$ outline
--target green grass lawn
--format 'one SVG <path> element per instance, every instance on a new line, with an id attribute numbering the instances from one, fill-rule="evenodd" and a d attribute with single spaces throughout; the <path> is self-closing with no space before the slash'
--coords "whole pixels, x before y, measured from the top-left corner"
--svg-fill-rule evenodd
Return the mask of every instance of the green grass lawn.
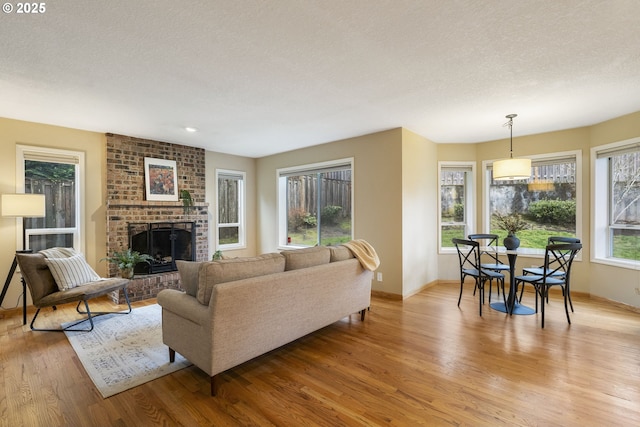
<path id="1" fill-rule="evenodd" d="M 553 236 L 575 237 L 575 233 L 558 228 L 552 229 L 529 228 L 531 229 L 519 231 L 517 235 L 521 242 L 520 246 L 527 248 L 544 249 L 547 244 L 548 237 Z M 615 235 L 613 244 L 614 248 L 613 257 L 628 260 L 640 261 L 640 237 L 631 235 L 632 236 Z M 467 238 L 463 234 L 463 229 L 461 228 L 445 228 L 441 234 L 442 247 L 453 247 L 452 238 Z M 490 233 L 499 235 L 498 241 L 501 246 L 502 241 L 507 234 L 505 231 L 493 229 Z"/>
<path id="2" fill-rule="evenodd" d="M 342 223 L 335 225 L 322 225 L 321 238 L 320 245 L 335 245 L 347 242 L 351 240 L 351 236 L 350 221 L 343 221 Z M 290 232 L 288 236 L 291 238 L 291 244 L 305 246 L 315 246 L 318 242 L 318 235 L 316 227 L 310 227 L 305 230 L 297 230 L 294 232 Z"/>

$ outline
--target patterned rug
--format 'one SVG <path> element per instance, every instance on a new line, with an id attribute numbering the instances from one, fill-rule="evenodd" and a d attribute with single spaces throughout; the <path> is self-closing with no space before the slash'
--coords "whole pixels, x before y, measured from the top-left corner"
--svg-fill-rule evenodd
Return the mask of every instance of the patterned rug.
<path id="1" fill-rule="evenodd" d="M 94 319 L 94 330 L 90 332 L 65 332 L 69 341 L 77 354 L 85 369 L 104 398 L 108 397 L 192 365 L 177 352 L 174 364 L 169 362 L 168 347 L 162 343 L 161 318 L 161 307 L 156 304 L 135 309 L 128 315 L 114 314 L 99 316 Z"/>

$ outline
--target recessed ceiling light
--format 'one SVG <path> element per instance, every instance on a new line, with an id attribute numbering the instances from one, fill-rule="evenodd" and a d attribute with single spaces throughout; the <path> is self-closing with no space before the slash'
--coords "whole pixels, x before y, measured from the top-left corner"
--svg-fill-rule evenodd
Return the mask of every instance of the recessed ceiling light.
<path id="1" fill-rule="evenodd" d="M 184 127 L 185 131 L 192 133 L 197 132 L 197 129 L 193 127 Z"/>

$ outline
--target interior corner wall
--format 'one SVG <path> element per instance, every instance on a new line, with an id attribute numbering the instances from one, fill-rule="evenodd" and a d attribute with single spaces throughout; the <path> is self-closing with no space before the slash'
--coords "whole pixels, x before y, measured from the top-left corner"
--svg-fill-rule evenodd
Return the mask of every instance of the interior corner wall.
<path id="1" fill-rule="evenodd" d="M 82 234 L 84 238 L 83 250 L 89 265 L 98 270 L 100 266 L 99 259 L 105 256 L 104 251 L 106 247 L 106 209 L 105 202 L 106 157 L 106 139 L 103 133 L 92 132 L 17 120 L 0 118 L 0 193 L 16 193 L 16 144 L 81 151 L 85 153 L 85 172 L 84 187 L 81 197 L 83 201 L 82 208 L 83 227 Z M 3 279 L 7 276 L 16 248 L 21 244 L 22 236 L 18 236 L 15 218 L 0 218 L 0 239 L 3 243 L 0 248 L 0 275 Z M 22 291 L 19 277 L 16 273 L 3 303 L 3 307 L 8 308 L 19 306 L 18 301 Z"/>
<path id="2" fill-rule="evenodd" d="M 436 241 L 437 237 L 439 184 L 437 169 L 437 144 L 403 128 L 402 149 L 402 251 L 403 284 L 402 291 L 403 299 L 418 292 L 428 284 L 438 280 L 438 257 Z"/>
<path id="3" fill-rule="evenodd" d="M 353 187 L 354 191 L 354 238 L 365 239 L 374 246 L 381 260 L 381 265 L 377 271 L 383 273 L 383 281 L 373 280 L 373 290 L 401 296 L 403 292 L 402 246 L 402 130 L 399 128 L 301 149 L 257 159 L 257 183 L 258 251 L 262 253 L 278 250 L 278 233 L 277 169 L 353 157 L 354 161 Z"/>
<path id="4" fill-rule="evenodd" d="M 257 254 L 256 233 L 257 226 L 256 203 L 257 199 L 256 188 L 256 159 L 232 155 L 209 151 L 205 152 L 206 176 L 206 200 L 209 204 L 209 242 L 209 260 L 217 249 L 215 246 L 216 238 L 216 210 L 218 206 L 216 191 L 217 187 L 216 178 L 216 170 L 220 169 L 246 172 L 245 192 L 245 213 L 246 227 L 245 231 L 246 243 L 246 248 L 223 252 L 226 256 L 239 257 L 255 256 Z"/>

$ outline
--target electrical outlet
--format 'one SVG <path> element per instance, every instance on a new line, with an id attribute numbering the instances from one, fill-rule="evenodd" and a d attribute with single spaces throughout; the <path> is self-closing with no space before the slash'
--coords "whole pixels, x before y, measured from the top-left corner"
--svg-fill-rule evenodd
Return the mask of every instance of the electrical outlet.
<path id="1" fill-rule="evenodd" d="M 383 277 L 381 272 L 378 272 L 377 275 L 377 281 L 381 282 L 383 281 Z"/>
<path id="2" fill-rule="evenodd" d="M 635 293 L 638 295 L 640 295 L 640 288 L 635 288 Z"/>

